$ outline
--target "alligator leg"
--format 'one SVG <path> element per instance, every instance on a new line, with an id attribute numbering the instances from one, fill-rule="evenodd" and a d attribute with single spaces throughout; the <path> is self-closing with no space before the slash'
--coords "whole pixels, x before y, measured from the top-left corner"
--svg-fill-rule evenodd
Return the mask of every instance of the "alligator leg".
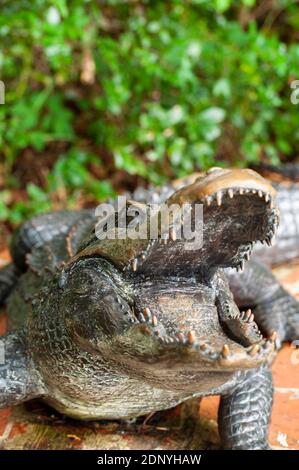
<path id="1" fill-rule="evenodd" d="M 17 270 L 13 264 L 9 264 L 0 270 L 0 306 L 2 306 L 4 302 L 16 283 L 18 278 Z"/>
<path id="2" fill-rule="evenodd" d="M 38 374 L 34 369 L 27 351 L 26 342 L 22 332 L 17 333 L 10 333 L 0 338 L 0 408 L 2 408 L 43 395 L 44 389 L 40 378 Z"/>
<path id="3" fill-rule="evenodd" d="M 264 366 L 258 369 L 249 370 L 240 372 L 238 383 L 229 393 L 222 396 L 218 416 L 219 431 L 223 447 L 226 449 L 241 450 L 249 450 L 268 449 L 268 429 L 272 406 L 273 389 L 272 382 L 272 375 L 270 369 Z"/>
<path id="4" fill-rule="evenodd" d="M 84 210 L 80 211 L 66 211 L 56 212 L 40 215 L 22 224 L 14 234 L 11 245 L 11 253 L 13 262 L 0 270 L 0 308 L 17 282 L 19 275 L 26 270 L 26 257 L 34 248 L 49 244 L 55 239 L 57 240 L 56 246 L 59 247 L 59 239 L 62 239 L 66 246 L 72 249 L 71 243 L 74 238 L 73 229 L 76 229 L 76 239 L 79 239 L 81 235 L 88 231 L 93 220 L 93 211 Z"/>
<path id="5" fill-rule="evenodd" d="M 267 267 L 255 261 L 250 261 L 247 265 L 244 273 L 237 273 L 232 270 L 225 271 L 228 276 L 230 288 L 232 290 L 236 302 L 240 308 L 253 308 L 255 319 L 261 329 L 269 336 L 275 330 L 278 334 L 278 346 L 281 341 L 292 341 L 299 338 L 299 302 L 291 295 L 287 292 Z"/>

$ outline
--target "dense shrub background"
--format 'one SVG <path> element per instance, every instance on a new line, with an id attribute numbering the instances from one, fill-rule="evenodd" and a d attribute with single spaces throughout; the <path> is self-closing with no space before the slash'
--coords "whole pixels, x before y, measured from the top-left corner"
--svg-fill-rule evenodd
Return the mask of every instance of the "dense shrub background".
<path id="1" fill-rule="evenodd" d="M 161 183 L 167 178 L 179 176 L 214 165 L 246 165 L 259 161 L 278 163 L 283 159 L 295 159 L 299 149 L 299 107 L 290 103 L 290 81 L 299 78 L 299 3 L 287 0 L 241 1 L 220 0 L 212 1 L 199 0 L 179 1 L 22 0 L 15 2 L 2 0 L 0 16 L 0 78 L 6 84 L 6 104 L 0 106 L 0 219 L 15 223 L 35 212 L 68 204 L 80 204 L 102 199 L 116 190 L 129 188 L 141 182 Z"/>

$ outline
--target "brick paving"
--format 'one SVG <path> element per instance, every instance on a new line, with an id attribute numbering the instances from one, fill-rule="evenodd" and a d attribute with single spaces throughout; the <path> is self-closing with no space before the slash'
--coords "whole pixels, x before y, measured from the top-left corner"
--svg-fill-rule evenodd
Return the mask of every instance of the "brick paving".
<path id="1" fill-rule="evenodd" d="M 116 423 L 78 423 L 63 418 L 57 413 L 38 402 L 0 411 L 0 448 L 11 449 L 79 449 L 166 449 L 217 448 L 219 444 L 216 421 L 219 397 L 207 397 L 202 400 L 200 406 L 200 417 L 194 424 L 194 433 L 186 433 L 185 426 L 178 424 L 177 417 L 181 412 L 180 408 L 165 414 L 158 423 L 136 427 L 120 425 Z M 279 353 L 273 366 L 273 372 L 275 389 L 274 402 L 270 432 L 270 443 L 273 448 L 287 450 L 299 449 L 299 351 L 286 344 Z M 289 291 L 299 299 L 299 265 L 278 268 L 275 273 Z M 0 316 L 0 334 L 4 333 L 6 326 L 5 313 Z M 0 255 L 0 266 L 5 264 L 8 260 L 8 254 L 3 251 Z"/>

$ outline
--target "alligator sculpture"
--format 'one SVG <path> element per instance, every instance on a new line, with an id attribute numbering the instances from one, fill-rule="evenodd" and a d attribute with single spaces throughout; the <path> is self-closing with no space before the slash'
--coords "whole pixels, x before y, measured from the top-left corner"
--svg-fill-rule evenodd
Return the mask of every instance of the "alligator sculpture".
<path id="1" fill-rule="evenodd" d="M 264 247 L 258 251 L 258 261 L 247 261 L 260 240 L 270 245 L 277 228 L 279 217 L 274 188 L 253 170 L 224 170 L 215 168 L 204 174 L 196 175 L 159 190 L 138 190 L 132 196 L 146 210 L 148 203 L 189 205 L 192 224 L 195 217 L 197 203 L 203 206 L 203 243 L 199 248 L 186 249 L 186 242 L 171 226 L 166 236 L 160 232 L 157 239 L 110 239 L 96 237 L 94 211 L 87 210 L 51 213 L 37 216 L 20 227 L 14 235 L 11 246 L 12 263 L 0 270 L 0 303 L 7 303 L 10 332 L 0 338 L 0 347 L 5 356 L 0 367 L 0 407 L 5 407 L 38 397 L 42 398 L 60 412 L 77 419 L 127 419 L 170 408 L 193 397 L 221 395 L 219 414 L 219 431 L 223 447 L 229 449 L 268 449 L 268 429 L 272 403 L 272 383 L 270 366 L 282 341 L 299 338 L 299 310 L 297 302 L 280 286 L 262 260 L 268 262 L 270 248 Z M 288 193 L 278 187 L 278 203 L 286 212 L 283 220 L 289 228 L 284 227 L 271 258 L 280 262 L 288 250 L 298 251 L 296 234 L 291 233 L 292 212 L 288 210 Z"/>

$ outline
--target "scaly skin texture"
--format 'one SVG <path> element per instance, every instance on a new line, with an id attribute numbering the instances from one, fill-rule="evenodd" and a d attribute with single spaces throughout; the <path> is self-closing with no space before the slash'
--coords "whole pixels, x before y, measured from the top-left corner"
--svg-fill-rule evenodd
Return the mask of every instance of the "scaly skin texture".
<path id="1" fill-rule="evenodd" d="M 0 350 L 5 352 L 4 361 L 0 361 L 0 408 L 6 407 L 31 398 L 43 393 L 44 389 L 40 376 L 27 352 L 28 346 L 26 334 L 21 330 L 17 333 L 13 333 L 7 334 L 4 338 L 0 338 Z"/>
<path id="2" fill-rule="evenodd" d="M 7 300 L 11 326 L 20 328 L 19 333 L 10 333 L 1 339 L 4 345 L 18 344 L 14 351 L 9 345 L 4 367 L 0 368 L 0 385 L 2 389 L 2 406 L 40 396 L 58 410 L 78 419 L 129 418 L 171 407 L 192 397 L 218 394 L 222 396 L 219 418 L 220 433 L 224 447 L 246 449 L 267 448 L 267 429 L 271 410 L 272 390 L 269 367 L 275 355 L 275 346 L 279 342 L 275 333 L 266 339 L 258 327 L 250 310 L 241 314 L 231 294 L 223 269 L 242 268 L 254 244 L 259 240 L 270 242 L 278 222 L 278 213 L 275 203 L 275 192 L 265 180 L 251 170 L 228 170 L 214 169 L 207 174 L 181 181 L 157 193 L 148 190 L 146 199 L 164 202 L 168 205 L 190 203 L 191 218 L 195 218 L 195 203 L 203 204 L 203 246 L 185 250 L 187 241 L 178 237 L 177 227 L 171 226 L 167 234 L 159 233 L 158 239 L 99 240 L 94 233 L 93 213 L 89 211 L 41 215 L 23 225 L 15 235 L 12 246 L 14 265 L 22 273 Z M 139 203 L 139 207 L 148 217 L 147 206 Z M 263 400 L 259 399 L 257 391 L 263 391 Z M 6 286 L 1 300 L 9 294 Z M 261 318 L 267 313 L 264 307 Z M 272 329 L 270 321 L 266 329 Z"/>
<path id="3" fill-rule="evenodd" d="M 234 393 L 222 394 L 219 412 L 219 426 L 220 434 L 224 448 L 238 450 L 249 448 L 253 450 L 267 449 L 268 420 L 271 412 L 272 402 L 272 378 L 270 370 L 266 367 L 262 367 L 259 369 L 246 371 L 242 376 L 242 382 L 235 387 Z M 235 438 L 238 434 L 238 439 Z"/>

